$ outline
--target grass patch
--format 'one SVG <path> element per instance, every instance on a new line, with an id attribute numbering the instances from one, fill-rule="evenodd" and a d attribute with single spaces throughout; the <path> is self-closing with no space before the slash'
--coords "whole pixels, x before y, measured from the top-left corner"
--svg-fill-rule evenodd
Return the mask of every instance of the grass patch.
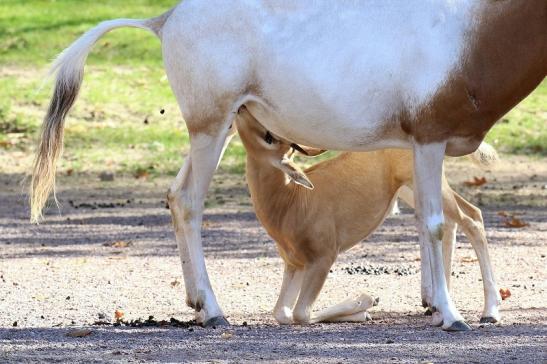
<path id="1" fill-rule="evenodd" d="M 533 93 L 510 112 L 503 117 L 492 129 L 487 136 L 487 141 L 494 145 L 498 150 L 506 153 L 530 155 L 547 156 L 547 81 L 544 81 Z"/>

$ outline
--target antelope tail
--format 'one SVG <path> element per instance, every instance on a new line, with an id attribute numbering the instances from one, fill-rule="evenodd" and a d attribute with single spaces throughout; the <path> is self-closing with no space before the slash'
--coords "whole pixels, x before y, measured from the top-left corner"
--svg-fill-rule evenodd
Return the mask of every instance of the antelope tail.
<path id="1" fill-rule="evenodd" d="M 162 29 L 173 9 L 158 17 L 143 20 L 131 19 L 119 19 L 104 21 L 84 34 L 58 56 L 54 62 L 50 72 L 56 75 L 54 92 L 50 102 L 49 108 L 43 122 L 40 140 L 34 163 L 30 193 L 31 221 L 37 223 L 42 219 L 42 210 L 50 194 L 55 197 L 55 183 L 56 163 L 62 153 L 63 145 L 63 136 L 64 122 L 67 114 L 77 98 L 82 81 L 85 62 L 92 47 L 104 34 L 116 28 L 125 27 L 134 27 L 148 30 L 161 38 Z"/>

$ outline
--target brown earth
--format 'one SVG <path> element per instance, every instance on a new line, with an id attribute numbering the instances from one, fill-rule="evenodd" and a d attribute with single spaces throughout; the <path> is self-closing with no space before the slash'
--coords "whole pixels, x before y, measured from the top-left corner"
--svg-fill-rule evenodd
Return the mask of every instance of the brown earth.
<path id="1" fill-rule="evenodd" d="M 380 297 L 380 305 L 371 311 L 374 321 L 362 324 L 326 324 L 285 327 L 277 326 L 270 314 L 281 281 L 281 263 L 272 242 L 257 222 L 249 202 L 242 177 L 217 176 L 208 201 L 204 226 L 204 241 L 210 276 L 219 300 L 233 326 L 229 328 L 120 327 L 92 325 L 97 321 L 112 321 L 116 310 L 121 310 L 127 320 L 154 316 L 156 320 L 191 320 L 192 310 L 185 306 L 180 265 L 165 199 L 169 180 L 164 178 L 147 181 L 119 177 L 113 182 L 100 182 L 97 176 L 62 176 L 58 184 L 61 209 L 48 209 L 46 222 L 36 227 L 28 223 L 28 212 L 20 175 L 0 174 L 0 362 L 242 362 L 247 361 L 314 362 L 500 362 L 546 363 L 547 237 L 547 160 L 511 157 L 492 171 L 481 171 L 465 160 L 449 160 L 448 171 L 453 187 L 483 209 L 494 268 L 499 286 L 509 288 L 513 295 L 501 305 L 502 325 L 481 328 L 478 323 L 483 303 L 482 283 L 474 254 L 465 238 L 460 235 L 454 261 L 453 296 L 457 306 L 475 330 L 468 333 L 447 333 L 431 326 L 420 305 L 419 252 L 412 211 L 404 208 L 401 215 L 392 217 L 369 239 L 339 258 L 317 303 L 318 309 L 365 291 Z M 516 215 L 530 226 L 520 228 L 507 228 L 499 211 Z M 347 273 L 351 266 L 370 266 L 382 274 Z M 486 178 L 487 183 L 480 187 L 464 187 L 463 182 L 475 176 Z M 80 338 L 65 336 L 69 331 L 88 327 L 92 333 Z"/>

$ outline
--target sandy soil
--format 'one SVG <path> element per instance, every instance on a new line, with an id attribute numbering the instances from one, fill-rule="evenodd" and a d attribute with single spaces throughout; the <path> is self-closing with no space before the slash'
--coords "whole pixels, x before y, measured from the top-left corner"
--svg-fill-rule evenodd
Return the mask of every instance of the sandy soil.
<path id="1" fill-rule="evenodd" d="M 113 182 L 100 182 L 96 176 L 64 176 L 58 181 L 61 210 L 49 209 L 46 223 L 34 227 L 27 222 L 28 210 L 18 175 L 0 174 L 0 362 L 242 362 L 246 361 L 319 362 L 516 362 L 535 363 L 546 362 L 547 301 L 547 160 L 511 158 L 493 171 L 480 171 L 465 161 L 449 161 L 448 173 L 454 187 L 483 209 L 494 267 L 500 287 L 508 287 L 513 295 L 502 304 L 503 325 L 482 327 L 478 325 L 483 301 L 480 273 L 472 250 L 464 237 L 460 235 L 454 263 L 453 296 L 457 306 L 474 329 L 471 333 L 450 334 L 430 326 L 420 307 L 419 272 L 419 252 L 412 211 L 404 208 L 401 215 L 392 217 L 369 239 L 341 257 L 334 268 L 317 304 L 320 308 L 365 291 L 380 297 L 380 305 L 372 310 L 373 321 L 362 324 L 323 324 L 306 327 L 278 327 L 270 315 L 280 283 L 281 265 L 273 243 L 258 224 L 250 206 L 243 179 L 217 176 L 210 196 L 205 220 L 204 241 L 210 275 L 220 303 L 233 326 L 229 328 L 118 327 L 93 325 L 97 321 L 112 321 L 115 310 L 122 310 L 127 320 L 152 317 L 158 320 L 191 320 L 193 312 L 184 305 L 184 290 L 179 261 L 164 196 L 170 180 L 161 178 L 151 181 L 118 178 Z M 499 211 L 515 214 L 531 225 L 520 229 L 505 227 Z M 389 272 L 376 275 L 347 273 L 352 265 L 369 265 Z M 474 176 L 485 176 L 489 183 L 479 188 L 464 187 L 462 182 Z M 66 337 L 73 329 L 90 328 L 90 335 L 80 338 Z"/>

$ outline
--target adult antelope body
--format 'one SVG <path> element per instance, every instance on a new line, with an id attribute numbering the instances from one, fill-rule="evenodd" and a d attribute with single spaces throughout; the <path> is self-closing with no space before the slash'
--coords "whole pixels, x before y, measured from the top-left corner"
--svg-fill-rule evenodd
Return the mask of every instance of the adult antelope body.
<path id="1" fill-rule="evenodd" d="M 431 303 L 442 316 L 444 329 L 465 330 L 469 328 L 455 307 L 449 295 L 444 277 L 441 244 L 443 220 L 441 194 L 441 176 L 443 155 L 459 156 L 473 152 L 494 123 L 535 88 L 547 74 L 547 2 L 543 0 L 373 0 L 351 1 L 274 0 L 185 0 L 162 16 L 146 20 L 121 19 L 103 22 L 86 33 L 59 56 L 54 65 L 57 71 L 56 86 L 44 124 L 33 176 L 31 196 L 33 220 L 38 220 L 47 197 L 54 188 L 55 163 L 61 152 L 64 120 L 80 89 L 85 60 L 92 46 L 106 31 L 126 26 L 148 29 L 161 39 L 166 72 L 189 130 L 191 149 L 168 194 L 184 275 L 188 304 L 195 308 L 204 324 L 215 325 L 227 323 L 214 295 L 206 269 L 201 240 L 203 203 L 210 181 L 232 132 L 231 128 L 240 106 L 245 106 L 252 116 L 279 138 L 323 149 L 363 151 L 391 147 L 412 149 L 415 166 L 415 199 L 421 245 L 431 262 L 433 294 Z"/>

